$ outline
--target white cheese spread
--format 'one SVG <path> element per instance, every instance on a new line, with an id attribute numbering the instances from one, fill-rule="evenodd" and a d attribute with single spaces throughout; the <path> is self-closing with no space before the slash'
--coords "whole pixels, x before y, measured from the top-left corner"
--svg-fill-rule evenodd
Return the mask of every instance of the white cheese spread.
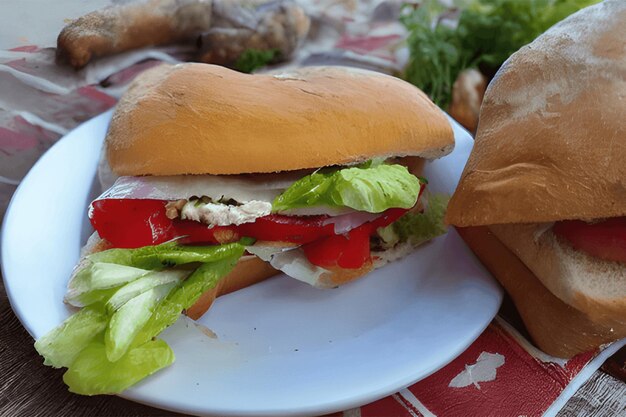
<path id="1" fill-rule="evenodd" d="M 181 210 L 181 219 L 186 220 L 191 220 L 211 225 L 221 226 L 236 225 L 253 222 L 258 218 L 266 216 L 270 214 L 273 206 L 270 202 L 253 200 L 240 205 L 230 205 L 210 202 L 206 203 L 197 200 L 193 200 L 186 203 Z"/>

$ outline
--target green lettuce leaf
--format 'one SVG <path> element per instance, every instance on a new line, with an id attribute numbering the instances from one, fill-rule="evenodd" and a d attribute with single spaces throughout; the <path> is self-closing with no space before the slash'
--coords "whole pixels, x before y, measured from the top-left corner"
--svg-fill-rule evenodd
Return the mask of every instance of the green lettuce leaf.
<path id="1" fill-rule="evenodd" d="M 409 212 L 387 227 L 378 229 L 377 233 L 390 247 L 398 243 L 410 242 L 413 245 L 418 245 L 445 233 L 447 228 L 444 222 L 445 211 L 450 197 L 443 194 L 439 194 L 429 196 L 427 207 L 423 213 L 413 213 Z"/>
<path id="2" fill-rule="evenodd" d="M 65 297 L 65 301 L 74 306 L 79 307 L 85 306 L 108 299 L 116 290 L 111 290 L 127 283 L 135 280 L 149 273 L 150 271 L 129 266 L 103 262 L 92 262 L 86 259 L 73 274 L 68 284 L 68 290 Z"/>
<path id="3" fill-rule="evenodd" d="M 83 349 L 65 373 L 63 379 L 71 392 L 84 395 L 113 394 L 119 393 L 148 376 L 173 363 L 175 358 L 172 349 L 162 340 L 154 340 L 129 350 L 125 355 L 115 362 L 107 360 L 105 344 L 100 341 L 93 342 Z"/>
<path id="4" fill-rule="evenodd" d="M 316 172 L 297 181 L 274 200 L 273 205 L 273 211 L 279 212 L 297 208 L 316 206 L 347 207 L 360 211 L 379 213 L 391 208 L 410 208 L 415 205 L 422 185 L 419 179 L 408 172 L 407 168 L 401 165 L 367 164 L 360 167 L 346 168 L 330 172 Z"/>
<path id="5" fill-rule="evenodd" d="M 84 308 L 78 312 L 72 315 L 60 325 L 43 336 L 35 342 L 35 348 L 40 355 L 44 357 L 44 364 L 55 368 L 68 367 L 88 344 L 104 331 L 107 325 L 108 317 L 105 313 L 101 305 L 97 305 Z"/>
<path id="6" fill-rule="evenodd" d="M 170 284 L 170 288 L 172 288 L 192 272 L 191 271 L 179 270 L 174 270 L 152 271 L 145 276 L 125 285 L 114 293 L 108 300 L 106 304 L 107 311 L 112 314 L 130 300 L 151 289 L 165 285 Z"/>
<path id="7" fill-rule="evenodd" d="M 230 272 L 234 267 L 240 257 L 243 253 L 244 247 L 242 246 L 240 253 L 234 254 L 229 258 L 216 262 L 204 264 L 195 271 L 177 288 L 170 293 L 156 309 L 146 324 L 141 330 L 133 344 L 135 346 L 142 344 L 161 333 L 166 328 L 173 324 L 179 317 L 184 310 L 190 308 L 206 290 L 215 287 L 219 280 Z"/>
<path id="8" fill-rule="evenodd" d="M 247 242 L 240 242 L 211 246 L 181 246 L 176 243 L 176 240 L 158 245 L 144 247 L 133 249 L 111 249 L 93 254 L 87 257 L 88 260 L 94 262 L 104 262 L 135 267 L 150 270 L 196 262 L 206 263 L 207 262 L 214 262 L 231 257 L 234 254 L 239 253 Z"/>
<path id="9" fill-rule="evenodd" d="M 105 339 L 106 353 L 108 360 L 114 362 L 120 359 L 124 355 L 139 332 L 149 320 L 159 302 L 168 295 L 177 283 L 175 282 L 170 282 L 152 288 L 140 294 L 126 302 L 116 311 L 112 315 L 105 333 Z"/>
<path id="10" fill-rule="evenodd" d="M 68 368 L 64 380 L 72 392 L 88 395 L 118 393 L 147 376 L 172 363 L 175 357 L 165 342 L 153 339 L 163 330 L 174 323 L 185 309 L 191 307 L 206 290 L 213 287 L 230 272 L 252 240 L 243 239 L 238 243 L 207 247 L 182 247 L 174 243 L 136 249 L 114 249 L 89 256 L 83 273 L 74 282 L 73 289 L 80 294 L 79 298 L 99 296 L 100 301 L 84 308 L 67 319 L 64 323 L 35 342 L 36 349 L 45 359 L 45 365 Z M 187 263 L 202 263 L 195 271 L 180 269 L 160 269 L 165 265 L 177 265 Z"/>

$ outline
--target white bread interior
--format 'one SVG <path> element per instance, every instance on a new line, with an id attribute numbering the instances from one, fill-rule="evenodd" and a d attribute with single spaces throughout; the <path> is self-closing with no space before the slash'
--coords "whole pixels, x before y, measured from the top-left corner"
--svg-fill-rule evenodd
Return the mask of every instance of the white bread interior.
<path id="1" fill-rule="evenodd" d="M 618 322 L 626 326 L 626 264 L 599 259 L 575 249 L 554 234 L 550 224 L 513 224 L 488 226 L 492 233 L 528 267 L 546 288 L 566 303 L 585 313 L 596 321 Z"/>
<path id="2" fill-rule="evenodd" d="M 533 340 L 541 350 L 553 356 L 567 358 L 583 352 L 591 351 L 604 344 L 626 337 L 626 324 L 612 320 L 597 320 L 560 299 L 547 289 L 534 273 L 485 226 L 457 228 L 460 235 L 485 266 L 504 287 L 516 306 Z"/>

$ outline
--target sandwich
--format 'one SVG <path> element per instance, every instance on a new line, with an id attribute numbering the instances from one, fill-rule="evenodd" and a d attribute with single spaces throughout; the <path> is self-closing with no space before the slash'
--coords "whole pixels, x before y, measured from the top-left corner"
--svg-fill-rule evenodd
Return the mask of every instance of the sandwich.
<path id="1" fill-rule="evenodd" d="M 626 65 L 626 3 L 618 1 L 606 1 L 572 15 L 514 54 L 501 68 L 488 88 L 481 110 L 475 145 L 447 211 L 446 222 L 456 226 L 463 238 L 510 294 L 532 338 L 542 350 L 556 357 L 569 357 L 626 336 L 626 130 L 623 120 Z"/>
<path id="2" fill-rule="evenodd" d="M 332 288 L 349 282 L 410 252 L 415 247 L 446 231 L 443 222 L 446 198 L 427 194 L 427 179 L 420 176 L 424 161 L 444 156 L 454 148 L 454 136 L 446 116 L 417 88 L 396 78 L 367 71 L 337 67 L 312 67 L 278 74 L 248 75 L 204 63 L 154 67 L 137 78 L 116 106 L 106 137 L 102 178 L 114 177 L 114 184 L 89 205 L 89 219 L 95 228 L 69 281 L 65 302 L 80 310 L 35 343 L 47 365 L 68 368 L 63 378 L 71 391 L 86 395 L 117 393 L 173 362 L 173 352 L 157 335 L 184 314 L 194 319 L 202 315 L 217 296 L 255 283 L 279 272 L 318 288 Z"/>

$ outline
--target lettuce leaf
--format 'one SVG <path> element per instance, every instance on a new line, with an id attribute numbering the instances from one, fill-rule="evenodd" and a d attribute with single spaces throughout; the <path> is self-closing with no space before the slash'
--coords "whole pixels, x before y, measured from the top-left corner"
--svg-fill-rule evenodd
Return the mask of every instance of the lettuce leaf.
<path id="1" fill-rule="evenodd" d="M 422 184 L 418 178 L 409 173 L 407 168 L 401 165 L 367 164 L 360 167 L 352 167 L 329 172 L 318 171 L 297 181 L 274 200 L 273 205 L 273 212 L 281 212 L 291 209 L 323 205 L 333 207 L 347 207 L 360 211 L 379 213 L 391 208 L 410 208 L 414 206 L 417 200 Z"/>
<path id="2" fill-rule="evenodd" d="M 83 296 L 101 295 L 100 300 L 69 317 L 65 322 L 35 342 L 36 349 L 45 359 L 45 365 L 68 368 L 64 380 L 72 392 L 88 395 L 119 393 L 143 378 L 174 362 L 173 353 L 166 343 L 153 338 L 177 320 L 184 310 L 192 306 L 205 291 L 215 286 L 223 277 L 229 273 L 252 241 L 243 239 L 238 243 L 207 247 L 181 247 L 173 243 L 136 249 L 115 249 L 91 255 L 86 268 L 96 267 L 97 273 L 88 270 L 75 283 L 75 289 L 81 290 Z M 144 269 L 159 269 L 166 265 L 174 265 L 194 262 L 204 262 L 194 271 L 174 269 L 153 271 Z M 113 276 L 105 276 L 108 269 Z M 140 269 L 134 270 L 139 265 Z"/>
<path id="3" fill-rule="evenodd" d="M 408 242 L 416 246 L 447 232 L 447 227 L 444 222 L 445 211 L 450 197 L 444 194 L 429 195 L 428 204 L 423 213 L 415 213 L 409 212 L 390 225 L 384 228 L 380 228 L 377 233 L 384 241 L 392 246 L 399 242 L 403 243 Z"/>
<path id="4" fill-rule="evenodd" d="M 104 331 L 107 325 L 108 319 L 101 304 L 96 306 L 87 307 L 72 315 L 61 324 L 36 341 L 35 348 L 40 355 L 44 357 L 44 364 L 55 368 L 68 367 L 88 344 Z"/>
<path id="5" fill-rule="evenodd" d="M 144 247 L 133 249 L 111 249 L 93 254 L 87 257 L 88 260 L 94 262 L 104 262 L 150 270 L 197 262 L 205 263 L 218 261 L 230 257 L 234 254 L 239 253 L 244 245 L 248 244 L 248 242 L 240 242 L 211 246 L 182 246 L 177 244 L 175 240 L 158 245 Z"/>
<path id="6" fill-rule="evenodd" d="M 176 284 L 175 282 L 171 282 L 150 289 L 142 293 L 128 301 L 116 311 L 112 315 L 105 333 L 105 340 L 106 354 L 108 359 L 113 362 L 119 360 L 126 352 L 137 335 L 149 320 L 159 302 L 169 294 Z"/>
<path id="7" fill-rule="evenodd" d="M 65 373 L 63 377 L 64 382 L 68 385 L 70 392 L 85 395 L 112 394 L 121 392 L 148 376 L 173 363 L 175 358 L 172 350 L 164 341 L 156 339 L 130 350 L 118 360 L 114 362 L 107 360 L 105 344 L 100 341 L 94 341 L 83 349 Z"/>
<path id="8" fill-rule="evenodd" d="M 145 292 L 154 288 L 169 284 L 176 284 L 182 281 L 185 277 L 191 273 L 190 271 L 180 270 L 172 269 L 174 270 L 153 271 L 146 275 L 124 286 L 115 292 L 105 303 L 107 310 L 111 315 L 130 300 Z M 172 288 L 176 285 L 171 285 L 170 288 Z"/>
<path id="9" fill-rule="evenodd" d="M 85 261 L 74 272 L 68 284 L 68 290 L 65 297 L 65 301 L 73 306 L 80 307 L 86 306 L 101 301 L 108 299 L 116 290 L 115 289 L 127 283 L 135 280 L 149 273 L 150 271 L 123 265 L 103 262 L 95 262 Z"/>
<path id="10" fill-rule="evenodd" d="M 184 310 L 190 308 L 206 290 L 215 287 L 219 280 L 230 272 L 234 267 L 240 257 L 243 253 L 243 246 L 241 252 L 233 255 L 229 258 L 216 262 L 202 265 L 177 288 L 170 293 L 156 309 L 146 324 L 141 330 L 133 344 L 135 346 L 140 345 L 161 333 L 166 328 L 173 324 Z"/>

